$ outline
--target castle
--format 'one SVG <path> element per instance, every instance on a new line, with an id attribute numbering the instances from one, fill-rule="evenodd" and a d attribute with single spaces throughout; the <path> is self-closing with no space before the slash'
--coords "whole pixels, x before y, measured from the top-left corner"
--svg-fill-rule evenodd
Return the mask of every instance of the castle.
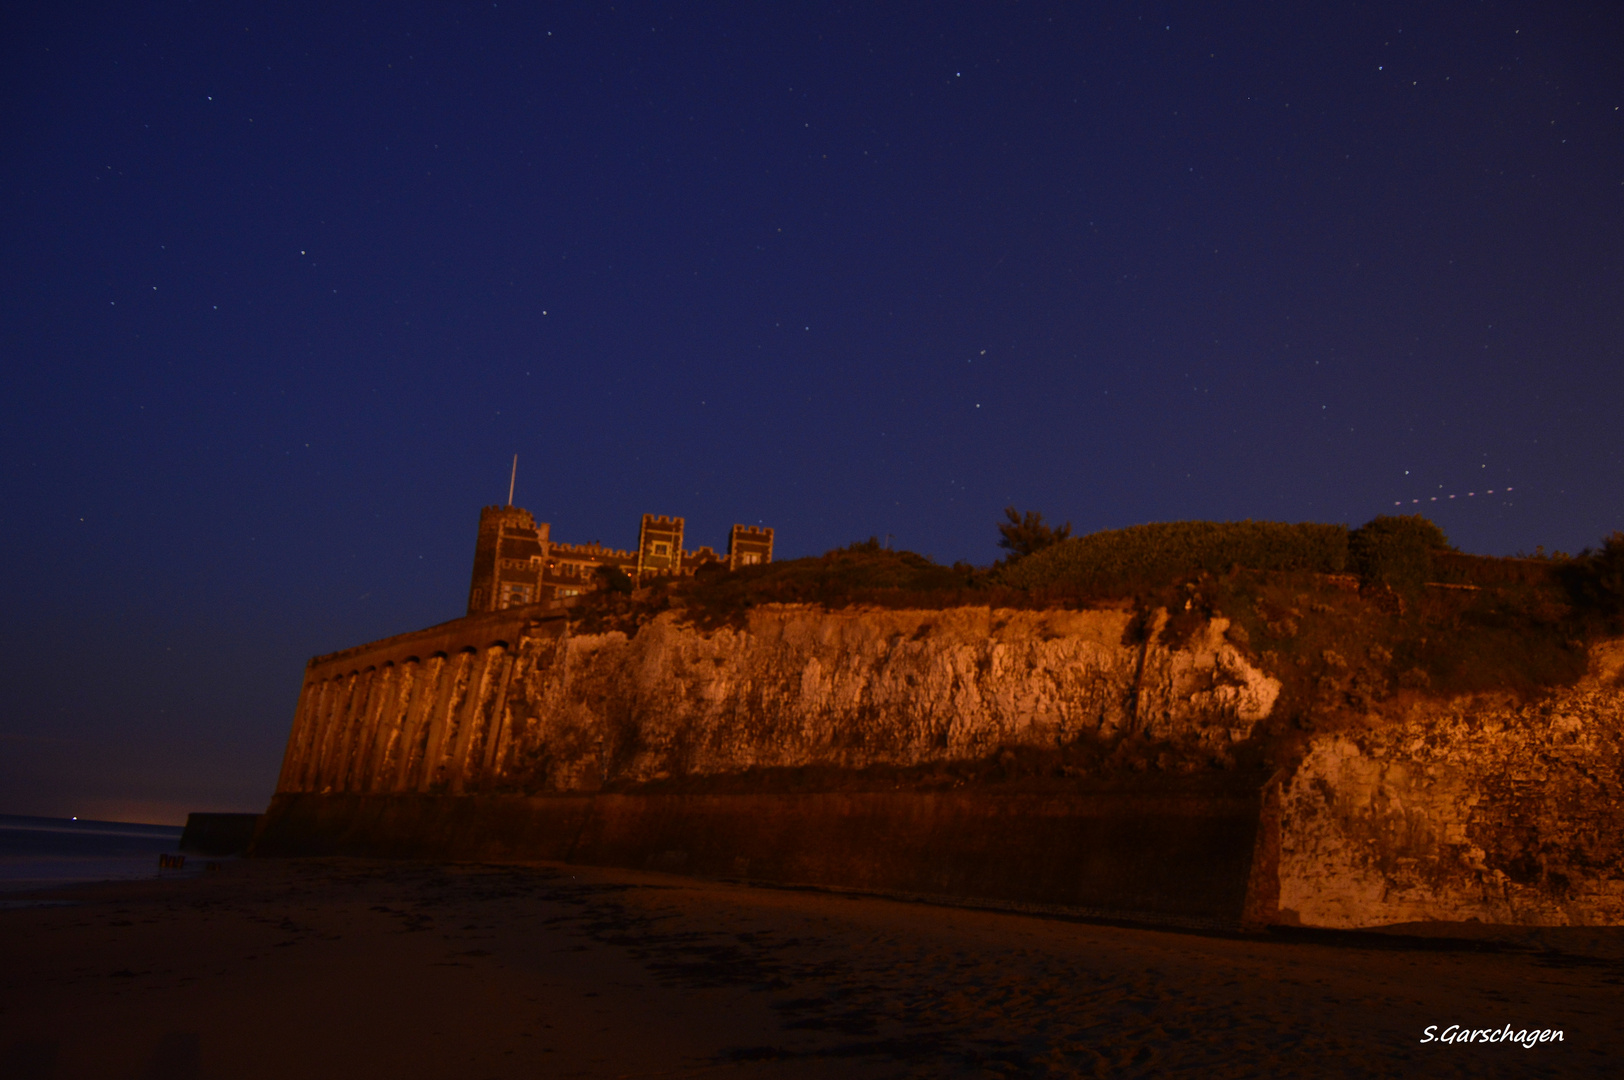
<path id="1" fill-rule="evenodd" d="M 601 587 L 618 571 L 636 584 L 661 576 L 690 576 L 705 566 L 730 569 L 772 562 L 773 529 L 735 524 L 731 529 L 726 554 L 718 556 L 708 545 L 689 552 L 684 550 L 684 518 L 643 514 L 636 551 L 607 548 L 599 544 L 569 544 L 551 541 L 549 523 L 536 522 L 529 511 L 510 505 L 482 508 L 468 606 L 468 615 L 577 596 Z"/>

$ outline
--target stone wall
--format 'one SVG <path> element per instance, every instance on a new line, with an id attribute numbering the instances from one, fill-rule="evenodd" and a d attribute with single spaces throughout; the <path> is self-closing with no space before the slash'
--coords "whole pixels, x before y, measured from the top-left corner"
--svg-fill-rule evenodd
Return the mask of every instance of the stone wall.
<path id="1" fill-rule="evenodd" d="M 1015 907 L 1114 914 L 1179 924 L 1236 925 L 1252 921 L 1250 868 L 1257 831 L 1256 787 L 1229 777 L 1152 777 L 1104 788 L 1086 784 L 1049 794 L 971 788 L 936 791 L 842 791 L 666 794 L 450 795 L 281 794 L 275 797 L 257 854 L 341 854 L 499 862 L 537 860 L 642 868 L 749 881 L 833 887 Z"/>

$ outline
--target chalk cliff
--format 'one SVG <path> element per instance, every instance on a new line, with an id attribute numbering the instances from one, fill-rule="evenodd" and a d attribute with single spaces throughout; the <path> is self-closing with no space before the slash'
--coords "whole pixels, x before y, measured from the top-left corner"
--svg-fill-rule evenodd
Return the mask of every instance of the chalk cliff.
<path id="1" fill-rule="evenodd" d="M 1590 673 L 1579 684 L 1528 703 L 1496 694 L 1441 699 L 1417 697 L 1341 731 L 1316 734 L 1279 782 L 1279 907 L 1282 920 L 1335 928 L 1430 920 L 1546 925 L 1616 924 L 1624 921 L 1624 810 L 1620 800 L 1624 755 L 1624 643 L 1614 640 L 1593 646 Z"/>
<path id="2" fill-rule="evenodd" d="M 763 604 L 734 624 L 704 629 L 671 610 L 628 632 L 581 633 L 564 615 L 486 614 L 311 661 L 262 849 L 359 850 L 631 862 L 703 872 L 1089 908 L 1352 927 L 1431 918 L 1540 923 L 1617 922 L 1624 910 L 1618 789 L 1624 694 L 1619 687 L 1620 643 L 1599 645 L 1584 683 L 1527 703 L 1496 695 L 1447 699 L 1409 692 L 1327 725 L 1276 715 L 1283 682 L 1220 617 L 1168 634 L 1164 612 L 1145 620 L 1126 610 L 893 610 Z"/>
<path id="3" fill-rule="evenodd" d="M 1054 750 L 1082 738 L 1107 741 L 1133 732 L 1205 750 L 1218 762 L 1267 715 L 1280 688 L 1223 639 L 1221 621 L 1180 651 L 1123 643 L 1132 616 L 1122 611 L 996 611 L 980 607 L 933 611 L 840 611 L 773 605 L 752 610 L 745 628 L 698 632 L 667 612 L 635 634 L 566 635 L 533 643 L 519 660 L 512 754 L 503 765 L 505 777 L 529 790 L 591 790 L 607 779 L 624 785 L 761 768 L 915 766 L 972 760 L 1016 748 Z"/>

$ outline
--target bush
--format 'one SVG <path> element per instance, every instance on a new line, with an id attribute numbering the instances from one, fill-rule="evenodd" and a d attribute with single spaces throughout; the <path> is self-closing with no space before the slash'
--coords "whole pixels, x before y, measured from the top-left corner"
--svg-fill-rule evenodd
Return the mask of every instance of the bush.
<path id="1" fill-rule="evenodd" d="M 1341 572 L 1347 564 L 1348 531 L 1344 526 L 1313 523 L 1244 522 L 1189 522 L 1155 523 L 1095 533 L 1062 541 L 1010 566 L 1001 576 L 1004 583 L 1025 589 L 1067 587 L 1105 594 L 1125 595 L 1148 588 L 1158 588 L 1197 573 L 1225 573 L 1233 567 L 1277 571 Z"/>
<path id="2" fill-rule="evenodd" d="M 1598 621 L 1607 632 L 1624 631 L 1624 533 L 1616 532 L 1608 536 L 1600 550 L 1586 549 L 1558 570 L 1558 574 L 1567 591 L 1573 606 L 1587 618 Z"/>
<path id="3" fill-rule="evenodd" d="M 610 593 L 626 595 L 630 595 L 634 589 L 634 582 L 631 576 L 619 567 L 606 565 L 598 567 L 598 575 L 603 588 Z"/>
<path id="4" fill-rule="evenodd" d="M 1452 550 L 1447 538 L 1438 526 L 1421 515 L 1388 516 L 1382 514 L 1348 535 L 1348 553 L 1350 566 L 1365 582 L 1383 584 L 1402 590 L 1414 590 L 1434 578 L 1433 552 Z"/>

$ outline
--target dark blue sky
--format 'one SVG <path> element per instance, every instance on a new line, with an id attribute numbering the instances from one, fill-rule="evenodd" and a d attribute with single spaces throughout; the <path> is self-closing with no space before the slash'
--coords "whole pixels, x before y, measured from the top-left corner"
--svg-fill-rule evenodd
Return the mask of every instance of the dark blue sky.
<path id="1" fill-rule="evenodd" d="M 565 538 L 631 546 L 643 511 L 686 515 L 691 543 L 721 546 L 734 521 L 774 525 L 780 557 L 810 554 L 876 533 L 943 560 L 992 561 L 1000 507 L 1036 508 L 1083 531 L 1182 518 L 1360 521 L 1422 500 L 1461 548 L 1493 554 L 1585 546 L 1624 526 L 1624 18 L 1615 4 L 1255 5 L 1170 4 L 740 5 L 396 4 L 15 6 L 0 16 L 0 333 L 4 575 L 0 577 L 0 811 L 164 819 L 191 809 L 257 809 L 269 798 L 305 658 L 460 614 L 479 507 L 504 498 L 511 454 L 520 454 L 518 500 Z"/>

